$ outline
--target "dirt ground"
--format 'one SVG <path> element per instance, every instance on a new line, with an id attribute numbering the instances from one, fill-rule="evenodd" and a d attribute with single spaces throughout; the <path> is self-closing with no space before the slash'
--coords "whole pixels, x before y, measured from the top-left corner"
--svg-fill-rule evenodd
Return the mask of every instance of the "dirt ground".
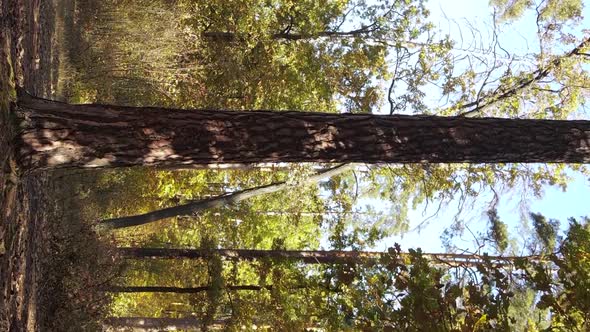
<path id="1" fill-rule="evenodd" d="M 55 204 L 48 199 L 51 179 L 50 175 L 41 173 L 24 175 L 20 174 L 12 157 L 14 129 L 14 123 L 9 104 L 15 99 L 14 85 L 24 86 L 31 94 L 51 98 L 55 91 L 58 62 L 55 32 L 56 0 L 1 0 L 0 12 L 1 24 L 0 47 L 0 165 L 0 235 L 0 331 L 40 331 L 39 317 L 44 317 L 40 300 L 48 297 L 42 293 L 42 274 L 40 260 L 49 252 L 46 228 Z"/>

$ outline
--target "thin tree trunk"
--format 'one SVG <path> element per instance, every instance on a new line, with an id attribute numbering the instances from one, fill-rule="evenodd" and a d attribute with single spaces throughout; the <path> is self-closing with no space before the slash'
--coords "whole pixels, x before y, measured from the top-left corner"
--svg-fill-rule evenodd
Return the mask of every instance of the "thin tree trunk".
<path id="1" fill-rule="evenodd" d="M 58 168 L 81 168 L 141 166 L 186 167 L 196 164 L 283 162 L 354 162 L 377 163 L 482 163 L 539 162 L 586 163 L 590 161 L 590 121 L 573 121 L 393 115 L 335 114 L 300 112 L 185 110 L 127 107 L 103 105 L 73 105 L 29 97 L 20 92 L 18 104 L 12 106 L 20 121 L 20 134 L 17 138 L 17 157 L 23 171 Z"/>
<path id="2" fill-rule="evenodd" d="M 299 261 L 309 264 L 323 264 L 330 263 L 337 264 L 357 262 L 369 259 L 377 259 L 387 254 L 380 252 L 356 251 L 322 251 L 276 250 L 236 249 L 181 249 L 159 248 L 144 248 L 122 247 L 117 250 L 122 257 L 139 259 L 144 258 L 190 259 L 206 258 L 210 258 L 217 255 L 227 259 L 253 260 L 260 259 L 273 259 L 287 261 Z"/>
<path id="3" fill-rule="evenodd" d="M 261 215 L 266 216 L 294 216 L 294 215 L 310 217 L 325 216 L 364 216 L 373 217 L 382 216 L 382 213 L 376 212 L 369 212 L 351 211 L 353 212 L 345 211 L 291 211 L 271 210 L 267 211 L 261 210 L 249 210 L 249 213 Z M 213 215 L 220 215 L 220 213 L 216 213 Z"/>
<path id="4" fill-rule="evenodd" d="M 185 204 L 158 210 L 138 215 L 104 220 L 96 225 L 96 229 L 101 231 L 136 226 L 141 225 L 176 216 L 193 215 L 204 210 L 230 205 L 253 197 L 276 192 L 290 187 L 285 181 L 243 190 L 234 193 L 226 194 Z M 305 182 L 307 184 L 314 183 L 341 173 L 354 167 L 352 164 L 342 164 L 309 177 Z"/>
<path id="5" fill-rule="evenodd" d="M 178 287 L 156 286 L 106 286 L 100 290 L 107 292 L 120 293 L 143 293 L 141 292 L 150 293 L 166 293 L 189 294 L 194 294 L 208 291 L 212 288 L 210 286 L 190 287 Z M 224 289 L 231 290 L 244 290 L 259 291 L 265 289 L 272 289 L 272 286 L 248 285 L 230 285 L 224 287 Z"/>
<path id="6" fill-rule="evenodd" d="M 205 292 L 213 289 L 209 286 L 191 287 L 147 286 L 117 286 L 111 285 L 102 287 L 100 290 L 104 292 L 117 293 L 164 293 L 187 294 L 195 294 Z M 273 289 L 273 285 L 226 285 L 222 289 L 233 291 L 252 291 L 271 290 Z M 339 292 L 339 290 L 330 288 L 320 285 L 297 285 L 288 288 L 291 290 L 307 289 L 313 287 L 318 287 L 331 292 Z"/>
<path id="7" fill-rule="evenodd" d="M 200 331 L 203 326 L 201 320 L 192 317 L 184 318 L 165 318 L 143 317 L 108 317 L 104 322 L 107 328 L 107 331 L 122 331 L 137 331 L 174 331 L 181 330 Z M 207 326 L 208 329 L 221 329 L 229 322 L 223 318 L 219 320 L 216 320 Z"/>
<path id="8" fill-rule="evenodd" d="M 308 264 L 336 264 L 359 263 L 366 261 L 379 259 L 390 254 L 385 252 L 365 251 L 346 251 L 330 250 L 324 251 L 302 250 L 266 250 L 244 249 L 187 249 L 122 247 L 117 250 L 120 256 L 127 258 L 144 259 L 189 259 L 210 258 L 217 255 L 227 259 L 242 260 L 271 259 L 287 261 L 298 261 Z M 435 264 L 450 266 L 473 266 L 484 263 L 484 256 L 472 254 L 438 253 L 424 253 L 423 255 Z M 497 265 L 512 265 L 516 259 L 541 260 L 541 256 L 534 255 L 530 256 L 487 256 L 488 260 Z M 401 253 L 402 257 L 409 257 L 408 253 Z"/>
<path id="9" fill-rule="evenodd" d="M 286 32 L 277 33 L 270 35 L 270 39 L 295 41 L 302 40 L 313 40 L 325 37 L 356 37 L 366 35 L 375 30 L 372 29 L 361 29 L 346 31 L 322 31 L 311 34 L 294 33 Z M 230 32 L 216 31 L 208 31 L 202 33 L 202 37 L 212 40 L 228 42 L 238 41 L 242 42 L 248 40 L 249 35 L 238 34 Z"/>

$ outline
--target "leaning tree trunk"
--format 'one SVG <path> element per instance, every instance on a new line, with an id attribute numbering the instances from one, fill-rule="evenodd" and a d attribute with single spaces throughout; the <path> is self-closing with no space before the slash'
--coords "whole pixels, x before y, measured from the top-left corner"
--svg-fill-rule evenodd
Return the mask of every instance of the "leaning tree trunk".
<path id="1" fill-rule="evenodd" d="M 377 163 L 443 163 L 464 162 L 471 163 L 544 162 L 587 163 L 590 159 L 590 121 L 571 121 L 393 115 L 330 114 L 307 112 L 236 111 L 214 110 L 185 110 L 154 108 L 140 108 L 104 105 L 72 105 L 29 97 L 20 92 L 20 98 L 14 109 L 20 120 L 17 157 L 24 172 L 38 169 L 142 166 L 183 167 L 199 164 L 280 162 L 354 162 Z"/>
<path id="2" fill-rule="evenodd" d="M 122 247 L 117 249 L 117 253 L 123 258 L 144 259 L 206 259 L 218 256 L 226 259 L 241 260 L 271 259 L 279 261 L 298 261 L 307 264 L 341 264 L 360 263 L 368 261 L 376 261 L 391 254 L 386 252 L 364 251 L 314 250 L 269 250 L 247 249 L 190 249 L 168 248 L 148 248 Z M 516 260 L 540 261 L 544 258 L 538 255 L 522 256 L 497 256 L 469 254 L 445 253 L 423 253 L 422 255 L 436 265 L 471 267 L 483 264 L 487 261 L 499 266 L 513 265 Z M 411 257 L 406 253 L 400 253 L 400 259 Z"/>
<path id="3" fill-rule="evenodd" d="M 114 218 L 101 221 L 94 228 L 100 231 L 136 226 L 145 224 L 176 216 L 192 215 L 205 210 L 235 204 L 241 201 L 254 197 L 280 191 L 290 187 L 286 182 L 279 182 L 243 190 L 236 192 L 217 196 L 167 208 L 157 210 L 142 214 L 124 217 Z M 341 164 L 318 173 L 309 177 L 305 180 L 305 184 L 311 184 L 331 177 L 346 171 L 354 167 L 352 164 Z"/>

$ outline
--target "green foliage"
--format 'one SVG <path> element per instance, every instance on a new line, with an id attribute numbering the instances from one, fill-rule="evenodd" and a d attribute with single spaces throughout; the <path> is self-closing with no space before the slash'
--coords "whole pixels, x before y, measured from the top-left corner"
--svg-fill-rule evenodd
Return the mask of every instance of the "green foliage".
<path id="1" fill-rule="evenodd" d="M 380 262 L 373 262 L 366 266 L 354 266 L 354 276 L 345 279 L 339 278 L 336 285 L 341 284 L 342 292 L 334 294 L 336 306 L 330 313 L 341 318 L 331 318 L 330 329 L 336 330 L 345 329 L 407 331 L 510 331 L 510 325 L 513 320 L 508 313 L 509 303 L 512 293 L 508 290 L 508 276 L 489 265 L 477 265 L 478 272 L 481 276 L 481 283 L 474 279 L 463 282 L 449 275 L 445 269 L 437 268 L 418 250 L 409 249 L 409 257 L 401 255 L 400 246 L 389 249 L 390 256 L 384 256 Z"/>
<path id="2" fill-rule="evenodd" d="M 428 13 L 422 1 L 293 1 L 289 0 L 189 1 L 139 0 L 83 1 L 65 18 L 71 76 L 65 91 L 71 101 L 204 108 L 299 110 L 334 112 L 373 112 L 381 106 L 383 81 L 392 79 L 391 112 L 451 114 L 474 111 L 476 115 L 565 119 L 585 102 L 584 86 L 588 86 L 587 57 L 547 49 L 527 66 L 482 73 L 473 68 L 460 72 L 450 37 L 437 37 L 427 19 Z M 129 261 L 120 282 L 131 285 L 209 286 L 208 291 L 198 294 L 116 294 L 110 312 L 116 316 L 199 317 L 209 323 L 217 317 L 229 317 L 228 331 L 261 323 L 283 331 L 326 326 L 333 330 L 482 331 L 554 328 L 586 329 L 587 295 L 587 234 L 572 225 L 568 239 L 560 241 L 557 224 L 539 215 L 532 216 L 542 252 L 559 268 L 558 279 L 544 262 L 526 262 L 526 286 L 509 270 L 495 265 L 487 258 L 476 267 L 438 267 L 417 249 L 404 257 L 397 246 L 380 262 L 319 266 L 310 266 L 282 261 L 224 261 L 220 257 L 191 261 Z M 285 179 L 294 189 L 193 216 L 186 216 L 116 233 L 118 245 L 194 247 L 318 249 L 322 238 L 328 238 L 333 248 L 358 250 L 370 247 L 385 236 L 408 231 L 408 210 L 424 203 L 459 201 L 461 207 L 487 190 L 529 188 L 533 195 L 540 196 L 546 184 L 565 188 L 568 179 L 564 165 L 433 165 L 424 164 L 370 168 L 333 178 L 319 187 L 295 187 L 309 172 L 306 167 L 292 171 L 162 171 L 138 169 L 101 172 L 92 191 L 84 190 L 86 212 L 92 219 L 140 213 Z M 545 27 L 544 43 L 570 47 L 580 41 L 563 33 L 560 24 L 579 16 L 580 1 L 543 1 L 539 20 Z M 493 0 L 502 18 L 508 21 L 520 17 L 534 2 Z M 501 253 L 509 247 L 506 225 L 491 210 L 489 235 Z M 358 199 L 367 197 L 391 201 L 391 212 L 384 216 L 371 209 L 358 209 Z M 425 100 L 434 84 L 441 86 L 448 105 L 434 109 Z M 259 291 L 230 291 L 228 285 L 264 285 Z M 68 285 L 75 293 L 87 284 L 74 280 Z M 87 255 L 99 245 L 84 237 L 89 242 Z M 545 295 L 537 302 L 537 290 Z"/>
<path id="3" fill-rule="evenodd" d="M 313 1 L 235 1 L 230 4 L 222 1 L 179 1 L 172 6 L 164 1 L 121 1 L 108 2 L 84 1 L 81 5 L 84 9 L 66 26 L 71 47 L 69 57 L 76 72 L 71 87 L 75 95 L 94 96 L 97 101 L 139 105 L 171 105 L 187 107 L 247 109 L 288 109 L 333 112 L 342 108 L 357 112 L 368 112 L 380 105 L 379 81 L 390 76 L 386 60 L 390 48 L 402 48 L 398 41 L 414 40 L 432 28 L 422 20 L 427 13 L 421 1 L 405 2 L 383 0 L 371 5 L 363 1 L 328 1 L 321 4 Z M 80 92 L 81 87 L 91 92 Z M 342 26 L 352 26 L 346 31 Z"/>
<path id="4" fill-rule="evenodd" d="M 111 314 L 118 316 L 146 315 L 155 317 L 164 316 L 182 317 L 188 312 L 209 321 L 229 314 L 232 318 L 232 326 L 250 325 L 255 323 L 254 314 L 261 305 L 275 308 L 280 305 L 281 311 L 268 311 L 268 318 L 278 326 L 302 326 L 296 314 L 304 295 L 294 294 L 305 280 L 301 272 L 293 265 L 261 265 L 244 262 L 222 262 L 218 257 L 204 261 L 186 262 L 131 262 L 121 282 L 130 285 L 173 285 L 178 287 L 209 286 L 209 290 L 202 294 L 176 296 L 169 294 L 118 294 L 113 303 Z M 198 216 L 187 216 L 118 233 L 119 244 L 153 246 L 180 246 L 210 248 L 218 247 L 271 249 L 277 247 L 295 249 L 319 247 L 318 233 L 320 224 L 317 215 L 308 216 L 299 214 L 302 208 L 320 212 L 323 207 L 316 188 L 312 187 L 294 187 L 289 191 L 249 200 L 228 208 L 206 211 Z M 249 171 L 185 171 L 175 172 L 163 171 L 140 175 L 151 177 L 143 190 L 159 201 L 159 206 L 164 207 L 226 192 L 278 181 L 285 180 L 286 173 L 257 169 Z M 105 172 L 99 183 L 99 189 L 122 193 L 130 182 L 128 177 L 118 177 Z M 227 290 L 226 285 L 258 285 L 272 285 L 272 289 L 253 292 L 239 292 Z M 129 205 L 126 209 L 145 209 L 140 205 Z M 291 295 L 299 300 L 290 300 Z"/>
<path id="5" fill-rule="evenodd" d="M 582 19 L 583 0 L 555 0 L 543 1 L 538 5 L 535 1 L 527 0 L 490 0 L 492 5 L 499 10 L 499 16 L 505 20 L 511 20 L 521 18 L 527 9 L 535 9 L 538 14 L 540 22 L 553 21 L 580 20 Z"/>
<path id="6" fill-rule="evenodd" d="M 476 74 L 473 69 L 460 72 L 450 37 L 437 35 L 428 21 L 428 13 L 422 1 L 328 1 L 320 4 L 315 1 L 179 1 L 172 4 L 162 0 L 120 1 L 83 1 L 67 27 L 71 50 L 69 54 L 75 73 L 70 86 L 75 100 L 136 105 L 161 105 L 179 107 L 248 109 L 285 109 L 332 112 L 372 112 L 380 107 L 385 80 L 393 79 L 392 111 L 452 115 L 465 111 L 463 107 L 479 99 L 476 104 L 489 105 L 479 110 L 478 115 L 564 119 L 585 102 L 584 82 L 589 81 L 582 56 L 564 56 L 561 51 L 547 52 L 521 70 L 506 68 L 494 83 L 481 84 L 486 74 Z M 457 165 L 405 165 L 397 167 L 374 169 L 366 177 L 359 194 L 391 201 L 391 211 L 376 230 L 381 233 L 398 234 L 408 230 L 407 212 L 421 204 L 440 199 L 442 206 L 458 196 L 465 202 L 476 199 L 481 192 L 491 189 L 500 191 L 531 186 L 533 195 L 540 195 L 545 184 L 564 187 L 568 180 L 563 165 Z M 424 103 L 433 88 L 432 82 L 445 88 L 442 96 L 449 99 L 449 107 L 439 108 Z M 168 183 L 160 188 L 170 200 L 174 194 L 180 202 L 195 196 L 186 187 Z M 547 77 L 524 84 L 544 70 L 549 68 Z M 578 39 L 561 41 L 560 46 L 575 45 Z M 517 6 L 520 2 L 510 1 L 497 4 Z M 547 9 L 559 2 L 547 1 Z M 559 65 L 552 64 L 555 59 L 560 59 Z"/>
<path id="7" fill-rule="evenodd" d="M 496 209 L 492 209 L 487 212 L 489 219 L 490 227 L 488 235 L 494 242 L 497 247 L 497 252 L 502 253 L 507 249 L 509 240 L 508 237 L 508 232 L 507 225 L 499 219 Z"/>
<path id="8" fill-rule="evenodd" d="M 543 215 L 532 213 L 531 217 L 533 220 L 533 226 L 535 230 L 537 238 L 542 245 L 540 249 L 541 253 L 549 254 L 554 252 L 556 245 L 558 241 L 557 235 L 559 228 L 559 221 L 555 220 L 547 220 Z"/>
<path id="9" fill-rule="evenodd" d="M 530 216 L 537 229 L 544 229 L 546 238 L 551 236 L 559 249 L 555 254 L 551 252 L 540 258 L 533 256 L 516 260 L 516 268 L 494 264 L 484 253 L 481 263 L 471 266 L 442 267 L 436 265 L 419 251 L 409 249 L 409 256 L 402 256 L 399 246 L 390 249 L 390 256 L 384 256 L 381 261 L 345 267 L 328 267 L 326 276 L 340 291 L 328 299 L 330 316 L 328 322 L 333 330 L 352 329 L 364 329 L 425 331 L 583 331 L 587 329 L 590 300 L 588 253 L 590 249 L 590 235 L 589 220 L 585 218 L 582 224 L 571 218 L 569 231 L 563 240 L 555 236 L 557 222 L 548 222 L 540 215 L 534 214 Z M 491 212 L 492 219 L 498 217 Z"/>
<path id="10" fill-rule="evenodd" d="M 590 318 L 588 314 L 590 310 L 590 260 L 588 259 L 590 251 L 590 234 L 589 219 L 585 218 L 580 222 L 572 218 L 570 222 L 570 226 L 566 237 L 560 242 L 558 251 L 548 255 L 549 264 L 541 262 L 520 262 L 520 267 L 524 269 L 526 280 L 533 289 L 541 293 L 537 307 L 551 311 L 551 325 L 545 330 L 550 331 L 586 331 L 590 323 Z M 533 218 L 541 219 L 539 215 L 533 216 Z"/>
<path id="11" fill-rule="evenodd" d="M 215 255 L 207 261 L 207 269 L 210 287 L 206 293 L 207 299 L 203 322 L 203 325 L 208 326 L 214 322 L 219 307 L 225 281 L 223 275 L 223 263 L 221 259 L 218 255 Z M 201 239 L 201 249 L 212 249 L 216 247 L 216 241 L 210 238 L 204 237 L 206 238 Z"/>
<path id="12" fill-rule="evenodd" d="M 510 301 L 509 314 L 514 320 L 512 327 L 512 331 L 534 332 L 547 329 L 550 323 L 548 320 L 549 312 L 547 309 L 540 309 L 536 307 L 537 298 L 535 290 L 523 284 L 521 285 L 517 285 L 512 288 L 514 295 Z"/>
<path id="13" fill-rule="evenodd" d="M 223 61 L 211 62 L 212 66 L 224 66 L 214 69 L 214 75 L 204 75 L 208 80 L 205 86 L 220 97 L 215 99 L 214 107 L 252 108 L 293 109 L 319 111 L 335 111 L 337 106 L 355 112 L 370 112 L 379 103 L 379 80 L 389 77 L 389 70 L 386 61 L 390 48 L 403 48 L 401 41 L 413 40 L 430 28 L 421 18 L 427 14 L 421 1 L 409 2 L 394 2 L 385 0 L 372 4 L 362 1 L 330 1 L 319 3 L 312 1 L 253 1 L 238 1 L 229 6 L 225 2 L 191 3 L 192 16 L 185 23 L 193 36 L 203 36 L 208 50 L 213 50 L 217 57 L 223 57 Z M 227 72 L 227 64 L 236 64 Z M 235 100 L 226 100 L 233 95 Z M 352 26 L 348 30 L 342 26 Z"/>

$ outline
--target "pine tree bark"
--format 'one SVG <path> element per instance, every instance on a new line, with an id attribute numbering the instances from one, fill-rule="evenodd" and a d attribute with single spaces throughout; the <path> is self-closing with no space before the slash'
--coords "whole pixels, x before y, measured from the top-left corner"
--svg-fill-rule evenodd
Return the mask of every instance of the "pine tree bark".
<path id="1" fill-rule="evenodd" d="M 331 114 L 307 112 L 236 111 L 214 110 L 184 110 L 153 108 L 140 108 L 104 105 L 72 105 L 30 97 L 20 93 L 20 98 L 14 109 L 20 121 L 20 134 L 17 138 L 17 158 L 23 171 L 59 168 L 125 167 L 132 166 L 186 167 L 197 164 L 280 162 L 354 162 L 377 163 L 506 163 L 512 162 L 533 163 L 586 163 L 590 161 L 590 121 L 572 121 L 392 115 Z"/>

